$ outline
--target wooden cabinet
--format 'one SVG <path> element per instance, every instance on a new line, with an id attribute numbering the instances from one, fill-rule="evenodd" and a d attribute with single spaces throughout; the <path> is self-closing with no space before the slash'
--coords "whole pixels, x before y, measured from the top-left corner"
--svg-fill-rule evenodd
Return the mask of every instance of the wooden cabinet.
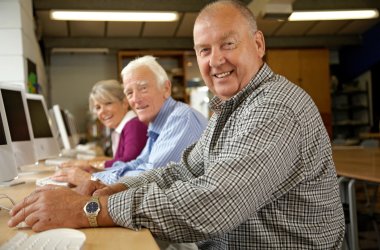
<path id="1" fill-rule="evenodd" d="M 328 49 L 269 49 L 266 54 L 266 61 L 273 71 L 286 77 L 291 81 L 305 90 L 312 98 L 318 107 L 327 130 L 331 139 L 332 133 L 331 102 L 330 91 L 329 53 Z"/>
<path id="2" fill-rule="evenodd" d="M 157 58 L 158 63 L 164 68 L 167 73 L 172 84 L 172 96 L 174 99 L 188 103 L 189 99 L 186 90 L 187 77 L 186 74 L 187 73 L 186 66 L 186 57 L 191 53 L 186 51 L 120 51 L 118 54 L 118 62 L 119 72 L 132 60 L 138 57 L 146 55 L 151 55 Z"/>

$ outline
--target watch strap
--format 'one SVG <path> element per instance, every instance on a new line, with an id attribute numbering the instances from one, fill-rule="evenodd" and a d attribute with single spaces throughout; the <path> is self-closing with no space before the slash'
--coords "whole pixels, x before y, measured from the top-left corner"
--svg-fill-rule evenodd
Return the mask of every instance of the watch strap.
<path id="1" fill-rule="evenodd" d="M 92 202 L 96 202 L 98 204 L 99 208 L 95 213 L 89 213 L 85 210 L 88 220 L 90 227 L 98 227 L 97 218 L 97 216 L 100 210 L 100 206 L 99 197 L 95 196 L 94 195 L 86 205 Z"/>

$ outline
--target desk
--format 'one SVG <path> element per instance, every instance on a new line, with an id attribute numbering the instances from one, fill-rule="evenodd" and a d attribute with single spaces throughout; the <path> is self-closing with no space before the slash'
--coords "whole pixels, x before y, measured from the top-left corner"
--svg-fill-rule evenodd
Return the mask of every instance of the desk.
<path id="1" fill-rule="evenodd" d="M 338 175 L 358 180 L 380 183 L 380 148 L 362 148 L 356 147 L 351 150 L 349 146 L 344 148 L 333 148 L 333 157 L 336 168 Z"/>
<path id="2" fill-rule="evenodd" d="M 150 232 L 146 229 L 136 232 L 132 230 L 120 227 L 111 227 L 109 228 L 95 228 L 82 229 L 80 230 L 86 234 L 86 241 L 83 249 L 97 249 L 101 250 L 106 249 L 140 249 L 144 250 L 151 249 L 159 249 L 155 241 Z M 36 179 L 52 175 L 54 168 L 41 166 L 37 167 L 33 166 L 28 166 L 23 168 L 24 171 L 36 171 L 34 172 L 21 174 L 20 179 L 25 181 L 26 183 L 11 187 L 0 187 L 0 193 L 4 193 L 8 195 L 17 202 L 21 201 L 21 200 L 35 189 L 35 183 Z M 0 245 L 1 245 L 17 233 L 18 229 L 8 227 L 7 222 L 10 217 L 7 211 L 1 210 L 0 213 Z M 4 199 L 0 199 L 0 204 L 10 207 L 11 203 Z M 23 229 L 29 234 L 35 233 L 28 229 Z"/>
<path id="3" fill-rule="evenodd" d="M 358 136 L 362 139 L 380 139 L 380 133 L 362 133 Z"/>
<path id="4" fill-rule="evenodd" d="M 380 148 L 357 148 L 359 147 L 351 148 L 348 147 L 344 148 L 333 148 L 333 157 L 337 172 L 340 177 L 339 180 L 341 185 L 345 182 L 349 183 L 344 187 L 344 194 L 347 195 L 349 205 L 350 223 L 350 227 L 349 231 L 350 235 L 350 245 L 357 249 L 359 248 L 358 239 L 356 211 L 356 202 L 355 185 L 356 181 L 361 181 L 375 183 L 380 183 Z"/>

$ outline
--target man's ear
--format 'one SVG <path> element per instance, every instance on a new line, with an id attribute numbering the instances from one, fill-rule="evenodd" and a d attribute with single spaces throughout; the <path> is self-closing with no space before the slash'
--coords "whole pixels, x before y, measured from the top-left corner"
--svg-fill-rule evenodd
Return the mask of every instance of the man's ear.
<path id="1" fill-rule="evenodd" d="M 165 81 L 163 88 L 164 88 L 164 95 L 165 99 L 169 98 L 171 95 L 171 84 L 170 80 L 166 80 L 168 81 Z"/>
<path id="2" fill-rule="evenodd" d="M 261 58 L 263 58 L 265 54 L 265 41 L 264 36 L 262 32 L 258 30 L 255 34 L 255 43 L 257 48 L 258 54 Z"/>

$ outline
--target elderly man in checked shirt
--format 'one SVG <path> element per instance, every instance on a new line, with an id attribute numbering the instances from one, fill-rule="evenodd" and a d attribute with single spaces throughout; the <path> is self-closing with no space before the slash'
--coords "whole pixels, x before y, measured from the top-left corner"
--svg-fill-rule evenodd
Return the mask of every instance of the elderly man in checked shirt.
<path id="1" fill-rule="evenodd" d="M 55 226 L 88 227 L 89 224 L 81 209 L 90 198 L 89 193 L 100 197 L 101 210 L 97 218 L 99 226 L 118 225 L 136 230 L 147 227 L 155 237 L 173 242 L 195 242 L 200 249 L 340 249 L 344 235 L 344 219 L 329 139 L 317 108 L 308 94 L 282 76 L 275 74 L 263 60 L 265 45 L 263 34 L 258 30 L 252 14 L 245 6 L 233 1 L 218 1 L 205 7 L 196 19 L 194 27 L 194 44 L 200 70 L 206 84 L 215 95 L 210 105 L 214 113 L 205 132 L 197 143 L 186 149 L 180 162 L 169 164 L 165 167 L 146 172 L 137 177 L 126 178 L 120 183 L 109 186 L 96 182 L 88 182 L 86 186 L 87 195 L 82 195 L 68 189 L 45 190 L 34 195 L 44 196 L 46 201 L 38 205 L 50 212 L 46 219 L 39 210 L 27 214 L 26 223 L 31 224 L 34 230 L 45 230 Z M 20 203 L 12 210 L 9 225 L 14 226 L 24 218 L 23 207 L 34 205 Z M 59 199 L 54 197 L 64 197 L 70 201 L 65 208 L 58 211 L 54 209 Z M 47 220 L 57 214 L 69 220 Z M 78 215 L 75 222 L 69 219 L 75 211 Z"/>

